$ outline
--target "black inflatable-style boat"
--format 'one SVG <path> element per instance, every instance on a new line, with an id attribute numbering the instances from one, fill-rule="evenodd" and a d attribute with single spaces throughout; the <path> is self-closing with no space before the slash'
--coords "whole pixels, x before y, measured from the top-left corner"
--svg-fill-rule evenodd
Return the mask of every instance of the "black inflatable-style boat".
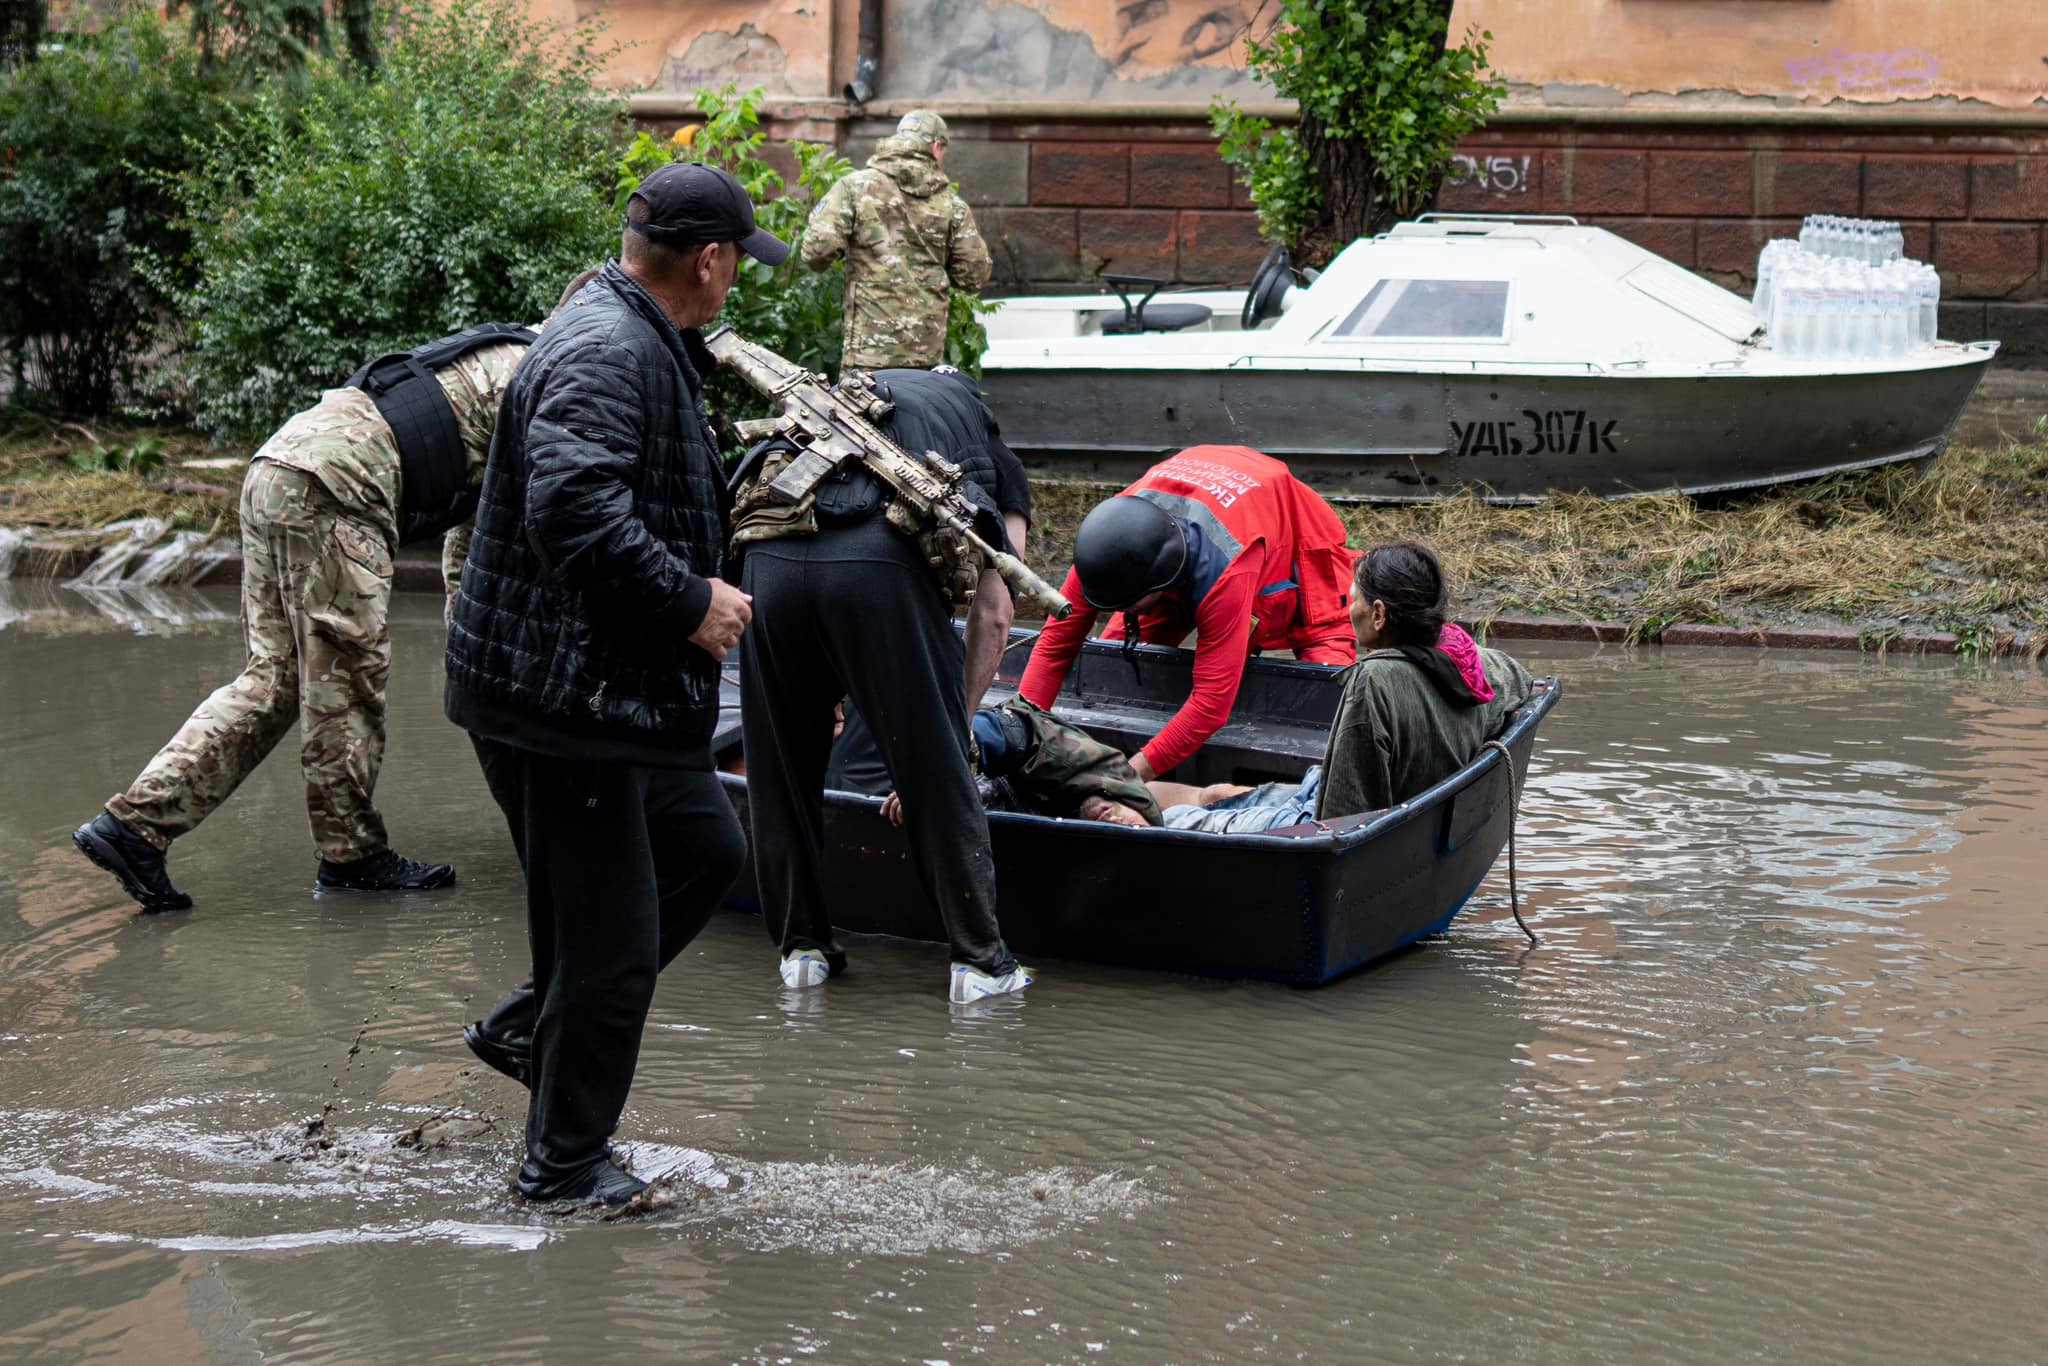
<path id="1" fill-rule="evenodd" d="M 1006 941 L 1026 961 L 1057 959 L 1306 985 L 1323 983 L 1446 929 L 1489 871 L 1509 837 L 1510 789 L 1501 754 L 1490 748 L 1455 774 L 1401 807 L 1276 832 L 1230 835 L 1133 828 L 1007 812 L 990 813 L 1001 922 Z M 1340 691 L 1336 667 L 1254 659 L 1226 726 L 1172 776 L 1189 783 L 1291 781 L 1320 759 Z M 904 834 L 884 821 L 878 797 L 831 791 L 826 797 L 827 886 L 833 889 L 832 922 L 843 931 L 937 941 L 944 935 L 909 862 Z M 1190 691 L 1193 652 L 1150 646 L 1137 649 L 1138 675 L 1115 646 L 1089 641 L 1054 708 L 1064 719 L 1129 752 L 1155 733 Z M 1500 738 L 1514 758 L 1516 792 L 1526 774 L 1537 728 L 1561 695 L 1559 680 L 1550 677 L 1512 717 Z M 736 681 L 728 676 L 718 748 L 723 782 L 744 824 L 749 813 L 741 760 Z M 1007 651 L 990 704 L 1013 692 L 1028 657 L 1031 637 L 1020 634 Z M 749 876 L 733 893 L 733 903 L 758 910 Z"/>

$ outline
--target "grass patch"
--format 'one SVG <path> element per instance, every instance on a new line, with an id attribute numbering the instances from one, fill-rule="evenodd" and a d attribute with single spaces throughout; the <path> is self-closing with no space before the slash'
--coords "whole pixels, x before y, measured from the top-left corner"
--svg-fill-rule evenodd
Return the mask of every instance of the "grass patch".
<path id="1" fill-rule="evenodd" d="M 240 470 L 186 469 L 184 463 L 210 455 L 202 437 L 182 428 L 123 422 L 65 423 L 21 410 L 0 408 L 0 526 L 57 530 L 88 530 L 133 517 L 161 517 L 178 529 L 215 529 L 217 534 L 236 535 Z M 124 472 L 104 466 L 136 463 L 126 457 L 143 450 L 162 458 L 145 462 L 140 471 Z"/>
<path id="2" fill-rule="evenodd" d="M 1995 652 L 2023 639 L 2037 654 L 2045 643 L 2038 614 L 2048 603 L 2048 443 L 1952 449 L 1923 470 L 1897 465 L 1733 499 L 1699 500 L 1676 494 L 1610 501 L 1581 495 L 1557 496 L 1531 507 L 1495 507 L 1466 496 L 1398 508 L 1347 505 L 1340 509 L 1356 547 L 1399 538 L 1428 542 L 1443 558 L 1459 613 L 1484 620 L 1509 613 L 1625 623 L 1631 640 L 1651 639 L 1673 623 L 1848 627 L 1875 641 L 1916 631 L 1954 631 L 1967 651 Z M 1032 536 L 1032 561 L 1049 570 L 1067 565 L 1078 520 L 1114 486 L 1043 483 L 1034 486 L 1041 523 Z"/>

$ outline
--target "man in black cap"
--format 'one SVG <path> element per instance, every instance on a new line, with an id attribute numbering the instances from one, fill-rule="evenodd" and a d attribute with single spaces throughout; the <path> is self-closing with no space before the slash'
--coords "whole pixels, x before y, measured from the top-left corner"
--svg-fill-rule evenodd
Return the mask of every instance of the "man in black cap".
<path id="1" fill-rule="evenodd" d="M 532 1087 L 518 1190 L 531 1199 L 627 1203 L 645 1187 L 611 1160 L 607 1143 L 623 1111 L 657 974 L 696 934 L 734 881 L 745 854 L 744 837 L 714 774 L 709 745 L 718 714 L 719 666 L 751 620 L 750 598 L 722 578 L 729 520 L 720 451 L 702 402 L 702 375 L 715 363 L 696 330 L 717 315 L 746 254 L 773 267 L 788 258 L 788 246 L 756 225 L 751 201 L 730 174 L 701 164 L 676 164 L 650 174 L 630 199 L 621 252 L 559 312 L 513 379 L 495 432 L 471 548 L 448 636 L 446 714 L 470 733 L 492 795 L 504 811 L 526 878 L 532 976 L 464 1036 L 479 1058 Z"/>

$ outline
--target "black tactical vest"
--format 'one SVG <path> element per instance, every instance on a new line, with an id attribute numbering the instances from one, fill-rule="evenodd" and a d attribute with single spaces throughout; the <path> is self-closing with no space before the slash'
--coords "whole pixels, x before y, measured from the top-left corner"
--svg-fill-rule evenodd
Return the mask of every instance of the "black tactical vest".
<path id="1" fill-rule="evenodd" d="M 393 432 L 401 463 L 401 503 L 398 520 L 401 544 L 437 537 L 474 515 L 479 491 L 469 486 L 466 458 L 458 421 L 436 373 L 475 350 L 502 343 L 532 344 L 538 333 L 521 325 L 493 323 L 480 325 L 402 353 L 389 354 L 367 363 L 344 383 L 368 393 Z"/>

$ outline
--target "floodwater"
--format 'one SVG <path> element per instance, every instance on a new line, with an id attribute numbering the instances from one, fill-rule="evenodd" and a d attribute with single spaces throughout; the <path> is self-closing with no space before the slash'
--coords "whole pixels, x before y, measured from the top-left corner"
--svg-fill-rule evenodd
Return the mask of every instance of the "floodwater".
<path id="1" fill-rule="evenodd" d="M 1521 821 L 1522 890 L 1543 944 L 1529 951 L 1509 918 L 1501 869 L 1446 937 L 1319 991 L 1223 984 L 1054 964 L 1026 998 L 950 1013 L 938 946 L 856 942 L 854 975 L 804 1000 L 784 999 L 758 922 L 724 914 L 663 979 L 620 1138 L 640 1171 L 674 1173 L 679 1206 L 632 1224 L 527 1209 L 508 1193 L 524 1093 L 470 1062 L 456 1031 L 523 968 L 520 891 L 507 840 L 462 738 L 441 720 L 435 601 L 402 603 L 383 803 L 404 852 L 457 862 L 460 888 L 403 902 L 315 896 L 296 765 L 282 753 L 173 858 L 194 913 L 143 919 L 66 839 L 240 660 L 230 598 L 166 594 L 170 628 L 88 614 L 56 590 L 11 588 L 0 613 L 0 1359 L 144 1361 L 1250 1362 L 2039 1361 L 2048 1350 L 2048 986 L 2048 685 L 2030 668 L 1778 653 L 1521 648 L 1570 690 L 1542 735 Z"/>

